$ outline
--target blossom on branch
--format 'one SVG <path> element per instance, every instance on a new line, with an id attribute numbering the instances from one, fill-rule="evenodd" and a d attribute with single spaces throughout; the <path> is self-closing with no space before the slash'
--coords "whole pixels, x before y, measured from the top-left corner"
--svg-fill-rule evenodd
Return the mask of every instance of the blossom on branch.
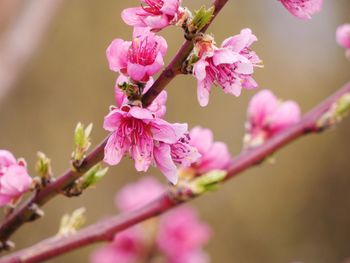
<path id="1" fill-rule="evenodd" d="M 26 192 L 30 189 L 32 182 L 32 178 L 28 174 L 25 161 L 22 159 L 16 160 L 12 153 L 8 151 L 4 150 L 0 150 L 0 207 L 9 204 L 17 199 Z"/>
<path id="2" fill-rule="evenodd" d="M 190 130 L 190 143 L 193 147 L 197 148 L 198 152 L 202 155 L 197 162 L 193 163 L 191 167 L 195 169 L 196 173 L 201 174 L 209 172 L 213 170 L 223 170 L 227 168 L 230 163 L 231 157 L 228 148 L 226 144 L 222 142 L 214 142 L 213 138 L 213 134 L 211 130 L 197 126 Z"/>
<path id="3" fill-rule="evenodd" d="M 246 135 L 244 141 L 246 147 L 252 147 L 261 145 L 268 139 L 299 121 L 301 116 L 299 105 L 293 101 L 288 101 L 280 102 L 277 98 L 270 90 L 262 90 L 253 97 L 250 102 L 248 107 L 246 129 Z"/>
<path id="4" fill-rule="evenodd" d="M 172 24 L 175 24 L 177 20 L 181 15 L 182 11 L 181 4 L 181 0 L 141 0 L 141 7 L 128 8 L 122 11 L 122 18 L 126 24 L 136 27 L 148 27 L 154 30 L 160 30 Z"/>
<path id="5" fill-rule="evenodd" d="M 119 163 L 124 155 L 128 153 L 135 162 L 135 167 L 137 171 L 142 171 L 146 172 L 151 164 L 156 165 L 168 179 L 171 183 L 176 184 L 177 180 L 177 168 L 175 164 L 188 163 L 184 161 L 193 156 L 193 162 L 197 160 L 195 156 L 198 156 L 197 150 L 183 141 L 183 137 L 187 135 L 187 124 L 171 124 L 159 118 L 148 109 L 133 106 L 123 105 L 120 109 L 116 108 L 112 109 L 109 114 L 105 117 L 104 124 L 104 129 L 112 133 L 108 140 L 105 150 L 104 161 L 110 165 L 115 165 Z M 173 148 L 177 147 L 178 143 L 182 143 L 187 146 L 182 156 L 176 155 L 172 152 Z"/>
<path id="6" fill-rule="evenodd" d="M 225 93 L 231 94 L 238 97 L 241 93 L 242 88 L 249 89 L 255 89 L 258 85 L 252 77 L 255 67 L 258 67 L 261 61 L 254 51 L 251 50 L 251 46 L 257 39 L 250 29 L 243 29 L 240 34 L 229 38 L 224 41 L 220 48 L 216 47 L 213 40 L 209 40 L 203 39 L 198 41 L 195 48 L 195 53 L 199 60 L 194 63 L 193 73 L 198 82 L 197 91 L 198 100 L 201 106 L 207 106 L 212 85 L 216 85 L 221 87 Z"/>
<path id="7" fill-rule="evenodd" d="M 323 0 L 280 0 L 281 2 L 290 13 L 298 18 L 306 20 L 307 19 L 311 19 L 311 16 L 321 11 L 323 4 Z"/>
<path id="8" fill-rule="evenodd" d="M 344 48 L 346 49 L 346 55 L 349 60 L 350 60 L 350 24 L 343 24 L 337 28 L 336 34 L 336 38 L 339 45 Z"/>
<path id="9" fill-rule="evenodd" d="M 114 39 L 105 52 L 109 63 L 109 68 L 113 71 L 129 76 L 133 81 L 142 82 L 146 82 L 164 66 L 164 61 L 163 59 L 167 51 L 167 42 L 163 37 L 157 36 L 146 28 L 134 28 L 133 41 L 125 41 L 121 39 Z"/>

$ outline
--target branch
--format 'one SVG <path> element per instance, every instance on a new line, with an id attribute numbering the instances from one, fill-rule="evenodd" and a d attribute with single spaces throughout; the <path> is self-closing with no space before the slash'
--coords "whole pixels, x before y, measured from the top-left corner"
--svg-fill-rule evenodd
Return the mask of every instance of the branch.
<path id="1" fill-rule="evenodd" d="M 162 213 L 186 201 L 180 201 L 173 197 L 170 193 L 166 193 L 157 199 L 142 208 L 129 213 L 122 214 L 92 225 L 83 229 L 76 234 L 61 238 L 55 237 L 45 240 L 29 248 L 19 251 L 0 260 L 0 263 L 38 262 L 52 258 L 75 249 L 97 242 L 108 241 L 112 240 L 115 234 L 121 231 Z M 231 161 L 233 162 L 227 171 L 226 180 L 230 179 L 249 168 L 259 163 L 276 151 L 282 148 L 291 142 L 304 135 L 311 133 L 316 133 L 324 130 L 319 128 L 317 123 L 333 106 L 343 94 L 350 94 L 350 83 L 349 83 L 339 90 L 304 116 L 299 122 L 274 137 L 261 146 L 242 153 Z M 196 197 L 192 196 L 187 201 Z"/>
<path id="2" fill-rule="evenodd" d="M 61 193 L 65 188 L 73 183 L 92 167 L 103 159 L 104 148 L 108 139 L 108 136 L 103 142 L 88 155 L 78 171 L 69 170 L 64 174 L 60 176 L 57 180 L 42 190 L 37 192 L 19 207 L 8 217 L 0 224 L 0 241 L 5 242 L 19 227 L 25 223 L 36 219 L 36 212 L 32 207 L 40 207 L 54 197 Z M 185 41 L 185 42 L 180 49 L 171 62 L 162 73 L 150 89 L 144 96 L 143 101 L 144 106 L 147 107 L 171 81 L 175 76 L 179 74 L 183 63 L 184 63 L 193 48 L 191 41 Z M 229 0 L 215 0 L 214 4 L 215 10 L 214 17 L 206 27 L 201 31 L 203 32 L 207 29 L 224 6 Z"/>

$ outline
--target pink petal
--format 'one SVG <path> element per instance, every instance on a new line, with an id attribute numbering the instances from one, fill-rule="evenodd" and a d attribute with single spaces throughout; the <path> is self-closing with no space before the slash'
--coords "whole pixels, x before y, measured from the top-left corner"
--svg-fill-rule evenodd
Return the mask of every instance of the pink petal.
<path id="1" fill-rule="evenodd" d="M 6 150 L 0 150 L 0 170 L 3 167 L 7 167 L 11 165 L 16 164 L 17 162 L 15 158 L 12 153 Z"/>
<path id="2" fill-rule="evenodd" d="M 157 166 L 160 170 L 172 184 L 176 185 L 178 180 L 177 171 L 176 165 L 174 163 L 171 157 L 171 150 L 169 145 L 167 144 L 161 143 L 159 146 L 155 146 L 154 151 L 154 158 Z"/>
<path id="3" fill-rule="evenodd" d="M 150 130 L 153 136 L 154 140 L 172 144 L 172 143 L 176 143 L 178 139 L 174 126 L 167 122 L 161 119 L 154 119 L 156 120 L 152 121 Z"/>
<path id="4" fill-rule="evenodd" d="M 274 132 L 278 132 L 296 123 L 300 120 L 301 114 L 299 106 L 296 102 L 292 101 L 287 101 L 282 103 L 270 118 L 269 121 L 270 126 L 269 124 L 270 129 Z"/>
<path id="5" fill-rule="evenodd" d="M 104 150 L 104 162 L 110 165 L 117 165 L 121 160 L 130 145 L 130 143 L 126 140 L 121 140 L 123 139 L 118 137 L 117 133 L 113 133 L 108 139 L 107 143 Z"/>
<path id="6" fill-rule="evenodd" d="M 147 71 L 147 69 L 145 66 L 138 64 L 134 64 L 130 62 L 128 62 L 127 65 L 127 73 L 133 80 L 138 81 L 148 81 L 148 79 L 150 75 L 146 75 Z"/>
<path id="7" fill-rule="evenodd" d="M 115 131 L 120 125 L 126 113 L 118 109 L 113 109 L 115 110 L 110 111 L 108 115 L 104 118 L 103 128 L 108 131 Z"/>
<path id="8" fill-rule="evenodd" d="M 109 46 L 106 51 L 106 55 L 109 62 L 109 67 L 112 71 L 119 72 L 120 72 L 127 67 L 127 63 L 128 51 L 130 47 L 131 43 L 132 42 L 121 40 L 123 39 L 116 39 L 112 41 L 112 42 Z"/>
<path id="9" fill-rule="evenodd" d="M 153 114 L 147 109 L 134 106 L 135 107 L 131 107 L 129 113 L 131 116 L 137 119 L 144 120 L 153 120 L 154 118 Z"/>
<path id="10" fill-rule="evenodd" d="M 141 27 L 146 26 L 146 25 L 143 20 L 144 16 L 148 15 L 148 13 L 144 11 L 141 7 L 137 7 L 133 8 L 128 8 L 123 10 L 121 16 L 124 22 L 128 25 L 136 27 Z"/>

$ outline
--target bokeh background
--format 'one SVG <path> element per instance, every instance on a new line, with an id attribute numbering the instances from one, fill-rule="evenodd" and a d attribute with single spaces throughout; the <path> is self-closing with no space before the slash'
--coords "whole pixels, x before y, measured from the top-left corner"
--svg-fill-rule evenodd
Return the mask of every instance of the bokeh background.
<path id="1" fill-rule="evenodd" d="M 291 144 L 277 154 L 275 164 L 265 164 L 244 173 L 221 187 L 219 191 L 206 195 L 191 203 L 198 209 L 202 219 L 210 223 L 214 231 L 214 236 L 207 248 L 213 262 L 257 262 L 261 263 L 294 262 L 323 263 L 344 262 L 350 255 L 350 121 L 346 120 L 335 129 L 323 134 L 306 137 Z M 105 54 L 105 49 L 113 38 L 130 39 L 131 29 L 122 23 L 120 13 L 124 8 L 138 4 L 138 0 L 91 1 L 61 1 L 37 49 L 19 73 L 9 91 L 0 99 L 0 148 L 9 149 L 19 156 L 25 157 L 33 175 L 37 150 L 43 151 L 52 158 L 54 171 L 57 176 L 68 168 L 72 147 L 72 133 L 77 122 L 94 123 L 93 138 L 94 146 L 107 135 L 101 126 L 109 105 L 113 104 L 113 90 L 115 74 L 108 70 Z M 246 27 L 250 27 L 260 40 L 253 47 L 264 61 L 265 68 L 257 70 L 255 77 L 261 88 L 271 88 L 279 97 L 298 100 L 304 113 L 349 80 L 350 63 L 345 59 L 343 50 L 337 46 L 334 39 L 336 27 L 341 23 L 350 22 L 350 4 L 349 0 L 325 1 L 323 12 L 307 22 L 294 19 L 277 0 L 244 0 L 230 2 L 210 29 L 218 42 Z M 211 128 L 215 133 L 215 139 L 227 142 L 233 155 L 240 153 L 248 100 L 256 91 L 245 91 L 239 99 L 225 95 L 218 89 L 214 89 L 208 108 L 201 108 L 196 101 L 196 82 L 191 76 L 180 76 L 167 88 L 169 95 L 167 121 L 189 122 L 190 126 L 200 125 Z M 94 189 L 87 191 L 82 197 L 69 199 L 58 197 L 45 206 L 45 218 L 25 226 L 13 236 L 17 248 L 23 248 L 56 233 L 62 215 L 84 205 L 87 209 L 88 224 L 107 216 L 116 213 L 113 201 L 115 193 L 126 183 L 137 180 L 142 175 L 135 172 L 131 161 L 126 158 L 120 165 L 111 169 L 107 177 Z M 0 0 L 0 37 L 6 37 L 6 31 L 19 17 L 30 2 L 42 2 L 54 0 Z M 88 262 L 89 254 L 97 246 L 90 246 L 55 259 L 48 262 Z M 182 41 L 182 32 L 174 27 L 161 32 L 169 42 L 168 62 Z M 194 8 L 211 1 L 184 1 L 184 5 Z M 17 39 L 22 45 L 31 40 L 29 34 Z M 162 180 L 162 176 L 154 168 L 148 172 Z"/>

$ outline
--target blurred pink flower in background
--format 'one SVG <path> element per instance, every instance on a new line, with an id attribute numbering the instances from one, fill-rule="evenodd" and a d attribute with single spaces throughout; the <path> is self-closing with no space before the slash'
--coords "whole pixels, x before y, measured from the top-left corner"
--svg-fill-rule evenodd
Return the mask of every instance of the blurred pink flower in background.
<path id="1" fill-rule="evenodd" d="M 255 95 L 251 100 L 248 107 L 246 129 L 245 143 L 247 147 L 252 147 L 260 145 L 279 132 L 298 122 L 301 116 L 299 105 L 293 101 L 288 101 L 280 102 L 277 98 L 270 90 L 262 90 Z"/>
<path id="2" fill-rule="evenodd" d="M 165 214 L 161 217 L 157 239 L 157 244 L 160 250 L 166 255 L 170 262 L 179 262 L 179 258 L 190 256 L 193 253 L 197 253 L 209 240 L 211 233 L 210 227 L 206 224 L 200 221 L 194 209 L 184 206 L 183 206 Z"/>
<path id="3" fill-rule="evenodd" d="M 188 206 L 182 206 L 160 216 L 159 220 L 149 220 L 143 223 L 123 231 L 115 236 L 114 240 L 110 243 L 94 252 L 91 256 L 91 263 L 125 263 L 148 262 L 153 262 L 174 263 L 205 263 L 209 262 L 209 257 L 203 250 L 204 245 L 208 244 L 211 234 L 211 229 L 207 224 L 199 220 L 197 213 L 194 209 Z M 117 207 L 123 212 L 128 212 L 143 206 L 154 200 L 165 192 L 165 186 L 160 183 L 153 177 L 148 176 L 133 183 L 131 183 L 122 188 L 116 195 L 115 202 Z"/>
<path id="4" fill-rule="evenodd" d="M 134 210 L 141 207 L 154 200 L 165 192 L 165 186 L 159 182 L 151 176 L 147 176 L 134 183 L 130 183 L 122 188 L 117 194 L 115 200 L 115 204 L 122 212 Z"/>
<path id="5" fill-rule="evenodd" d="M 323 0 L 280 0 L 282 3 L 291 14 L 301 19 L 311 19 L 311 16 L 321 11 L 323 4 Z"/>
<path id="6" fill-rule="evenodd" d="M 224 41 L 219 49 L 214 44 L 210 47 L 206 41 L 203 46 L 200 42 L 195 47 L 200 58 L 194 65 L 193 72 L 198 81 L 197 92 L 198 101 L 201 106 L 207 106 L 212 85 L 217 85 L 221 87 L 225 93 L 231 94 L 235 96 L 240 96 L 242 88 L 251 89 L 256 88 L 258 85 L 252 77 L 255 68 L 261 61 L 254 51 L 250 49 L 251 46 L 257 39 L 250 29 L 243 29 L 240 34 L 229 38 Z"/>
<path id="7" fill-rule="evenodd" d="M 339 45 L 344 48 L 346 49 L 346 55 L 349 60 L 350 60 L 350 24 L 343 24 L 337 28 L 336 35 L 336 39 Z"/>
<path id="8" fill-rule="evenodd" d="M 8 151 L 4 150 L 0 150 L 0 207 L 9 204 L 18 198 L 30 189 L 32 182 L 32 178 L 28 174 L 25 161 L 21 159 L 17 161 L 13 155 Z"/>
<path id="9" fill-rule="evenodd" d="M 113 71 L 129 76 L 134 81 L 146 82 L 164 66 L 164 61 L 163 59 L 167 51 L 167 41 L 162 37 L 156 35 L 145 28 L 135 28 L 132 41 L 125 41 L 121 39 L 114 39 L 105 52 L 109 63 L 109 68 Z"/>
<path id="10" fill-rule="evenodd" d="M 145 234 L 141 228 L 136 226 L 126 230 L 116 235 L 113 241 L 105 246 L 95 251 L 91 256 L 90 263 L 133 263 L 140 262 L 139 260 L 143 258 L 147 245 Z"/>
<path id="11" fill-rule="evenodd" d="M 208 172 L 212 170 L 221 170 L 226 168 L 230 163 L 231 157 L 228 148 L 226 144 L 222 142 L 214 142 L 213 138 L 213 134 L 211 130 L 197 126 L 190 130 L 190 145 L 191 145 L 198 149 L 199 153 L 203 156 L 195 163 L 191 166 L 196 169 L 196 172 L 200 174 Z"/>
<path id="12" fill-rule="evenodd" d="M 136 27 L 149 27 L 154 30 L 159 30 L 168 26 L 175 23 L 178 16 L 180 16 L 182 11 L 180 5 L 182 0 L 141 0 L 141 7 L 128 8 L 122 11 L 122 18 L 126 24 Z"/>

